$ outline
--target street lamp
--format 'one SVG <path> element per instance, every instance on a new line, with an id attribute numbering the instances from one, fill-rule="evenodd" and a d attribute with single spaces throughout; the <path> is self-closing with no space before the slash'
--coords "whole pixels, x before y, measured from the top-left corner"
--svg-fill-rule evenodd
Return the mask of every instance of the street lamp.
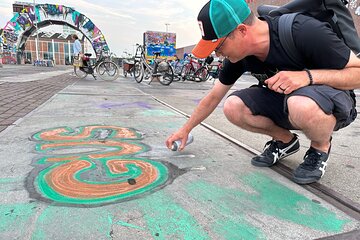
<path id="1" fill-rule="evenodd" d="M 168 32 L 170 23 L 165 23 L 166 27 L 166 32 Z"/>
<path id="2" fill-rule="evenodd" d="M 37 20 L 36 9 L 36 5 L 35 0 L 33 1 L 34 9 L 34 19 L 36 31 L 36 42 L 35 40 L 36 44 L 36 59 L 39 60 L 39 40 L 38 31 Z"/>

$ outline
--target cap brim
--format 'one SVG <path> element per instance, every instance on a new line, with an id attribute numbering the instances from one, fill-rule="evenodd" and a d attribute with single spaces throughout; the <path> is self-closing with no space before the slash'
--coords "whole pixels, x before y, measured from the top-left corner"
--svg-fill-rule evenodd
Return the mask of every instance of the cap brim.
<path id="1" fill-rule="evenodd" d="M 222 38 L 218 39 L 216 40 L 218 41 L 206 40 L 201 39 L 197 45 L 196 45 L 192 51 L 192 53 L 195 57 L 200 58 L 205 58 L 209 56 L 221 42 Z"/>

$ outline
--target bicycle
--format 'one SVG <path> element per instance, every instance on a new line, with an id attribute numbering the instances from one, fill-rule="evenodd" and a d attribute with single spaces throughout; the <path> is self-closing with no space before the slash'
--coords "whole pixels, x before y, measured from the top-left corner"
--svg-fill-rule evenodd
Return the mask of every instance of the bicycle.
<path id="1" fill-rule="evenodd" d="M 201 81 L 207 81 L 210 77 L 211 75 L 212 77 L 215 70 L 216 72 L 215 67 L 213 70 L 214 65 L 211 65 L 214 59 L 212 56 L 208 56 L 205 60 L 201 65 L 202 65 L 200 68 L 195 71 L 194 76 L 195 79 L 199 79 Z"/>
<path id="2" fill-rule="evenodd" d="M 223 67 L 223 61 L 219 59 L 216 64 L 212 65 L 210 65 L 209 71 L 209 75 L 213 78 L 215 79 L 220 77 L 219 76 L 220 72 Z"/>
<path id="3" fill-rule="evenodd" d="M 134 76 L 135 80 L 139 83 L 145 78 L 151 78 L 149 84 L 154 80 L 152 79 L 157 78 L 162 85 L 169 85 L 173 81 L 174 77 L 173 69 L 168 62 L 164 59 L 159 58 L 161 52 L 153 52 L 154 56 L 153 61 L 152 59 L 153 65 L 149 64 L 145 56 L 145 48 L 141 45 L 137 44 L 137 48 L 135 54 L 135 59 L 133 68 L 134 70 Z"/>
<path id="4" fill-rule="evenodd" d="M 181 71 L 181 76 L 183 80 L 183 81 L 188 80 L 192 81 L 196 81 L 197 79 L 195 76 L 195 72 L 202 67 L 202 63 L 197 59 L 193 57 L 190 55 L 188 55 L 185 61 L 187 62 L 183 67 Z"/>
<path id="5" fill-rule="evenodd" d="M 182 76 L 181 75 L 183 69 L 183 65 L 184 66 L 186 62 L 183 60 L 178 59 L 176 60 L 171 62 L 170 64 L 173 69 L 174 75 L 174 77 L 173 82 L 182 80 Z"/>
<path id="6" fill-rule="evenodd" d="M 34 66 L 40 66 L 49 67 L 53 67 L 54 65 L 54 64 L 53 60 L 34 60 L 33 65 Z"/>
<path id="7" fill-rule="evenodd" d="M 90 58 L 92 54 L 90 53 L 85 53 L 82 57 L 82 55 L 75 57 L 74 58 L 74 72 L 76 76 L 82 79 L 86 77 L 90 73 L 94 78 L 96 81 L 96 77 L 94 73 L 95 71 L 99 75 L 102 80 L 109 81 L 113 81 L 117 79 L 119 75 L 120 71 L 116 63 L 112 61 L 105 55 L 103 50 L 102 49 L 98 58 L 97 58 L 95 63 L 92 64 Z"/>
<path id="8" fill-rule="evenodd" d="M 122 62 L 123 70 L 123 74 L 125 78 L 126 78 L 128 74 L 131 76 L 133 72 L 134 62 L 133 60 L 124 59 Z"/>

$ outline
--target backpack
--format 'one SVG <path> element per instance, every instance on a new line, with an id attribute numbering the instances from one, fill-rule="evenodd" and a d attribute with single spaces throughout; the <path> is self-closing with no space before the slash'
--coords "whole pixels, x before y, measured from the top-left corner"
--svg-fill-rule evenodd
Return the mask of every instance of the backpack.
<path id="1" fill-rule="evenodd" d="M 282 6 L 264 5 L 259 6 L 257 9 L 259 15 L 280 16 L 279 21 L 279 36 L 281 44 L 292 61 L 295 64 L 300 67 L 298 64 L 301 58 L 299 53 L 295 46 L 292 34 L 292 26 L 294 18 L 301 13 L 311 16 L 323 22 L 327 22 L 331 25 L 332 29 L 337 35 L 357 56 L 360 56 L 360 39 L 357 33 L 351 14 L 345 5 L 347 4 L 346 0 L 295 0 Z"/>

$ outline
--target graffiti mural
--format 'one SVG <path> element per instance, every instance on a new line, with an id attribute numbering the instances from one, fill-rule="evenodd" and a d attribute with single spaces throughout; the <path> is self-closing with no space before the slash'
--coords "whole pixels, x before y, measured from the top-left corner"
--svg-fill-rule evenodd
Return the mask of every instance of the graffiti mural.
<path id="1" fill-rule="evenodd" d="M 146 56 L 147 58 L 151 58 L 154 56 L 153 52 L 161 52 L 161 53 L 160 57 L 164 57 L 168 59 L 173 59 L 173 57 L 176 53 L 176 34 L 174 33 L 162 32 L 152 31 L 148 31 L 144 33 L 144 44 L 146 47 Z"/>
<path id="2" fill-rule="evenodd" d="M 101 50 L 110 51 L 104 36 L 98 27 L 86 16 L 72 8 L 61 5 L 45 4 L 39 4 L 34 7 L 32 6 L 24 8 L 20 13 L 16 13 L 11 20 L 7 22 L 0 36 L 0 47 L 2 44 L 2 49 L 4 53 L 11 53 L 13 54 L 24 49 L 27 38 L 34 32 L 36 31 L 36 27 L 41 28 L 45 27 L 51 24 L 58 25 L 67 25 L 81 32 L 91 43 L 95 52 L 99 54 Z"/>
<path id="3" fill-rule="evenodd" d="M 40 158 L 33 164 L 34 168 L 28 179 L 29 192 L 36 198 L 45 199 L 64 204 L 78 204 L 87 205 L 112 203 L 130 199 L 149 192 L 159 189 L 172 180 L 176 174 L 182 173 L 173 165 L 142 158 L 137 158 L 132 155 L 148 151 L 149 147 L 139 142 L 142 138 L 141 134 L 132 129 L 113 126 L 84 126 L 74 129 L 65 127 L 43 130 L 33 135 L 31 139 L 38 142 L 36 146 L 36 151 L 47 156 Z M 168 176 L 171 171 L 171 178 Z"/>

